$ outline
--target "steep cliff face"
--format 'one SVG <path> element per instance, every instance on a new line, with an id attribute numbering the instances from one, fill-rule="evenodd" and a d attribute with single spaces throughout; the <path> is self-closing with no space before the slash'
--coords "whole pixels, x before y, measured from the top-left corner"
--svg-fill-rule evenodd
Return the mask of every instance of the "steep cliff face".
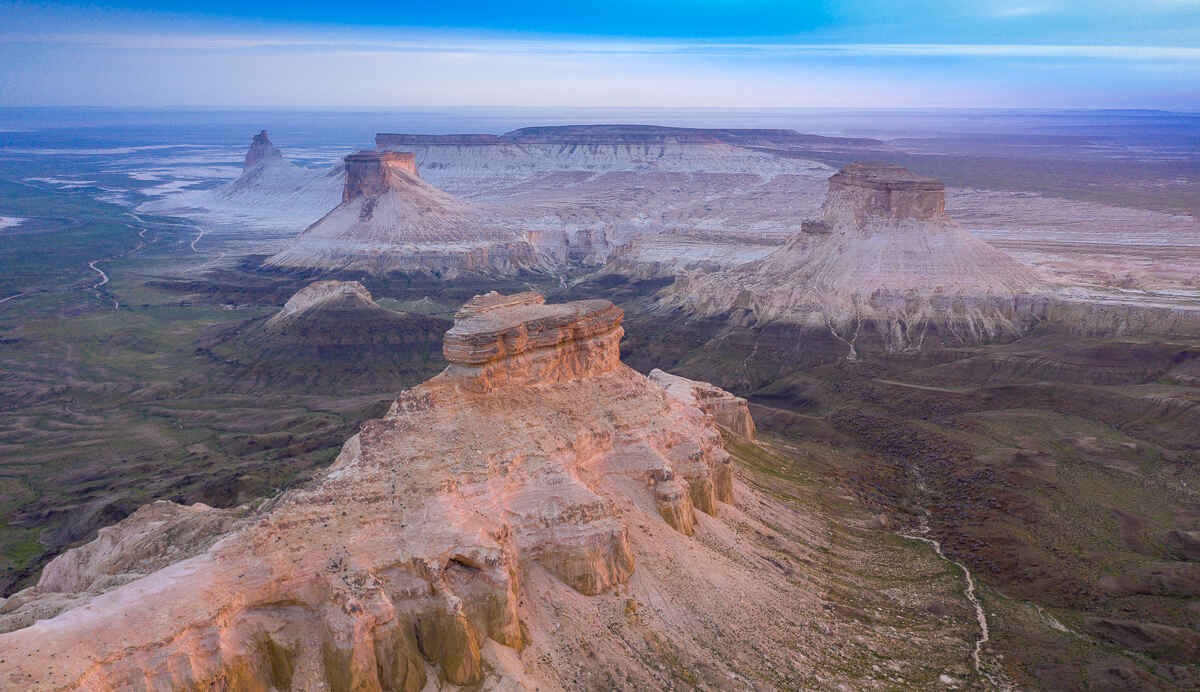
<path id="1" fill-rule="evenodd" d="M 654 368 L 649 375 L 649 379 L 663 388 L 669 395 L 679 399 L 685 403 L 699 408 L 711 416 L 714 422 L 726 430 L 752 442 L 756 436 L 756 426 L 750 413 L 747 401 L 711 384 L 692 380 Z"/>
<path id="2" fill-rule="evenodd" d="M 869 334 L 887 350 L 915 350 L 938 343 L 969 343 L 1018 337 L 1044 314 L 1043 287 L 1029 269 L 969 234 L 945 215 L 942 183 L 893 166 L 854 163 L 830 178 L 821 219 L 805 223 L 785 245 L 763 259 L 726 272 L 685 274 L 664 302 L 702 316 L 741 312 L 741 321 L 794 323 L 831 332 L 853 354 L 860 336 Z"/>
<path id="3" fill-rule="evenodd" d="M 539 267 L 538 252 L 515 226 L 425 183 L 417 176 L 413 155 L 388 152 L 363 151 L 346 157 L 346 180 L 341 203 L 300 235 L 289 248 L 269 258 L 266 265 L 281 268 L 314 268 L 385 273 L 394 272 L 430 274 L 449 279 L 465 273 L 510 274 Z"/>
<path id="4" fill-rule="evenodd" d="M 382 195 L 403 185 L 406 177 L 418 177 L 415 161 L 412 153 L 388 152 L 361 152 L 344 157 L 347 177 L 343 193 L 343 201 L 349 201 L 357 197 L 373 197 Z"/>
<path id="5" fill-rule="evenodd" d="M 445 341 L 446 372 L 401 395 L 384 419 L 369 422 L 348 442 L 329 471 L 308 487 L 289 492 L 215 538 L 201 530 L 191 544 L 214 543 L 169 564 L 147 559 L 143 545 L 160 545 L 194 514 L 212 528 L 215 510 L 178 510 L 157 524 L 140 512 L 93 543 L 56 559 L 37 588 L 2 610 L 25 616 L 48 598 L 69 598 L 76 608 L 1 637 L 0 683 L 6 688 L 227 686 L 260 689 L 370 688 L 421 689 L 432 675 L 458 685 L 482 681 L 489 642 L 520 651 L 530 636 L 521 626 L 522 575 L 541 569 L 580 595 L 597 595 L 627 582 L 637 569 L 628 534 L 630 520 L 666 522 L 684 535 L 696 531 L 696 511 L 716 516 L 734 499 L 730 461 L 709 418 L 619 362 L 622 312 L 604 300 L 547 306 L 537 294 L 487 295 L 467 303 Z M 117 565 L 140 578 L 114 586 L 96 580 Z"/>

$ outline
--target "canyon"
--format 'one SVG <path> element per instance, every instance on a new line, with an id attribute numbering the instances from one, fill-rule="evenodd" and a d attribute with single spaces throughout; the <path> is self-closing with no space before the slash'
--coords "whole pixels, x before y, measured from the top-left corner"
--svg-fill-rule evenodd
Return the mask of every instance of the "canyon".
<path id="1" fill-rule="evenodd" d="M 295 166 L 261 133 L 237 153 L 243 219 L 225 227 L 201 206 L 144 216 L 97 204 L 69 213 L 111 221 L 102 238 L 22 209 L 0 252 L 27 247 L 22 272 L 61 260 L 32 290 L 16 282 L 0 313 L 0 632 L 0 687 L 456 688 L 1191 688 L 1200 680 L 1196 659 L 1200 321 L 1195 292 L 1195 220 L 1130 172 L 1124 198 L 1082 168 L 1023 167 L 1038 193 L 992 179 L 994 160 L 915 155 L 912 141 L 814 137 L 787 130 L 577 125 L 525 128 L 498 135 L 377 135 L 375 151 L 292 148 Z M 304 203 L 262 181 L 290 167 L 320 181 Z M 63 239 L 52 259 L 37 234 L 52 226 Z M 287 203 L 292 219 L 253 219 Z"/>

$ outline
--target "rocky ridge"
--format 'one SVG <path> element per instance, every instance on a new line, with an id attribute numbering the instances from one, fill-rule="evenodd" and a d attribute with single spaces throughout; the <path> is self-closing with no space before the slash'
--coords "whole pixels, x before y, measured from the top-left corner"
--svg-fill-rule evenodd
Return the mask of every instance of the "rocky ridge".
<path id="1" fill-rule="evenodd" d="M 180 540 L 180 561 L 164 564 L 137 547 L 186 534 L 187 519 L 164 521 L 158 514 L 212 516 L 206 508 L 142 510 L 82 549 L 71 550 L 51 563 L 38 586 L 0 605 L 0 611 L 20 627 L 45 599 L 69 600 L 75 605 L 57 616 L 1 636 L 0 683 L 30 689 L 204 686 L 311 689 L 325 685 L 420 690 L 432 675 L 458 685 L 479 682 L 502 662 L 483 663 L 496 644 L 518 653 L 531 637 L 521 625 L 522 576 L 541 569 L 581 595 L 597 595 L 627 582 L 636 568 L 627 522 L 648 510 L 683 535 L 696 531 L 696 510 L 715 516 L 734 498 L 729 458 L 707 416 L 620 363 L 621 311 L 603 300 L 547 306 L 538 294 L 488 295 L 467 303 L 446 340 L 447 371 L 400 396 L 388 414 L 349 440 L 329 471 L 309 486 L 290 491 L 214 539 L 208 530 Z M 137 579 L 116 585 L 98 578 L 116 566 Z"/>
<path id="2" fill-rule="evenodd" d="M 370 292 L 360 282 L 354 281 L 323 280 L 311 283 L 298 291 L 288 299 L 281 310 L 267 321 L 267 327 L 280 326 L 289 322 L 306 312 L 331 301 L 338 301 L 367 308 L 378 308 Z"/>
<path id="3" fill-rule="evenodd" d="M 388 310 L 376 303 L 368 290 L 357 281 L 316 281 L 297 291 L 276 314 L 213 330 L 199 342 L 199 352 L 227 367 L 232 386 L 240 389 L 293 389 L 308 394 L 325 391 L 345 397 L 358 392 L 374 392 L 389 396 L 429 377 L 446 365 L 441 356 L 441 337 L 451 324 L 441 317 Z"/>
<path id="4" fill-rule="evenodd" d="M 753 441 L 756 437 L 756 426 L 750 413 L 747 401 L 709 383 L 692 380 L 665 372 L 659 369 L 654 369 L 648 375 L 649 379 L 662 387 L 670 395 L 690 405 L 696 406 L 712 417 L 715 423 L 724 429 L 746 440 Z"/>

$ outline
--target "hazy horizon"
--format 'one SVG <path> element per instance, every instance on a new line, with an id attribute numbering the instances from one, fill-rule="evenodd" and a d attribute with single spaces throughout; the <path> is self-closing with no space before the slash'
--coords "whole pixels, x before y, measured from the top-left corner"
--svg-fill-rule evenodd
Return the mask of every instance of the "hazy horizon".
<path id="1" fill-rule="evenodd" d="M 465 0 L 437 4 L 367 2 L 344 5 L 300 2 L 282 9 L 213 2 L 198 5 L 131 1 L 96 4 L 0 2 L 0 106 L 345 108 L 486 107 L 875 108 L 1159 109 L 1187 112 L 1200 107 L 1200 1 L 1152 0 L 1134 5 L 1113 1 L 1028 0 L 1023 2 L 924 0 L 902 4 L 870 0 L 842 0 L 804 4 L 762 0 L 736 3 L 715 0 L 549 4 L 513 1 L 499 6 Z"/>

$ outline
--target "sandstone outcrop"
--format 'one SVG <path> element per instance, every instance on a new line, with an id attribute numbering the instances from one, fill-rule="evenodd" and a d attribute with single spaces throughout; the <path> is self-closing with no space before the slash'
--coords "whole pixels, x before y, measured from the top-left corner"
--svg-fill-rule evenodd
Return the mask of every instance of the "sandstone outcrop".
<path id="1" fill-rule="evenodd" d="M 87 544 L 63 553 L 46 565 L 36 587 L 17 593 L 6 601 L 0 600 L 0 632 L 8 632 L 30 626 L 36 621 L 51 618 L 59 613 L 84 604 L 94 597 L 203 552 L 220 537 L 234 528 L 245 511 L 238 509 L 217 509 L 201 504 L 187 506 L 165 501 L 159 501 L 142 507 L 118 524 L 100 529 L 97 538 Z"/>
<path id="2" fill-rule="evenodd" d="M 446 371 L 401 395 L 384 418 L 364 424 L 323 476 L 236 520 L 208 509 L 155 504 L 53 562 L 39 586 L 3 609 L 34 609 L 50 592 L 69 591 L 73 606 L 53 617 L 0 636 L 0 687 L 28 689 L 98 688 L 421 689 L 434 677 L 458 685 L 480 683 L 486 675 L 521 678 L 500 664 L 531 641 L 523 623 L 523 580 L 545 572 L 580 595 L 603 594 L 629 581 L 637 567 L 629 536 L 630 522 L 663 521 L 684 535 L 698 530 L 696 510 L 716 517 L 734 496 L 730 459 L 710 415 L 619 362 L 622 312 L 606 300 L 549 305 L 537 294 L 491 294 L 467 302 L 445 340 Z M 317 286 L 312 294 L 358 293 L 354 287 Z M 99 578 L 116 572 L 142 575 L 129 582 Z"/>
<path id="3" fill-rule="evenodd" d="M 349 155 L 344 160 L 347 173 L 347 178 L 343 193 L 343 201 L 349 201 L 357 197 L 376 197 L 403 186 L 405 177 L 418 177 L 415 160 L 411 153 L 389 152 L 371 152 L 367 151 Z"/>
<path id="4" fill-rule="evenodd" d="M 743 324 L 792 323 L 830 333 L 843 343 L 852 358 L 862 343 L 877 343 L 889 351 L 919 350 L 926 345 L 974 343 L 1015 338 L 1026 332 L 1045 312 L 1044 289 L 1031 270 L 971 235 L 946 215 L 943 184 L 895 166 L 852 163 L 830 178 L 821 219 L 804 224 L 786 244 L 763 259 L 725 272 L 683 274 L 663 301 L 664 305 L 702 316 L 730 315 Z"/>
<path id="5" fill-rule="evenodd" d="M 717 425 L 747 440 L 753 441 L 756 436 L 756 426 L 750 413 L 747 400 L 736 396 L 714 385 L 689 379 L 668 373 L 659 369 L 654 369 L 648 374 L 649 379 L 663 388 L 668 394 L 690 405 L 696 406 L 711 416 Z"/>
<path id="6" fill-rule="evenodd" d="M 383 274 L 393 272 L 432 275 L 441 278 L 453 278 L 463 274 L 512 274 L 539 267 L 538 252 L 517 227 L 429 185 L 418 177 L 412 155 L 392 152 L 363 151 L 346 157 L 346 177 L 341 204 L 303 232 L 288 248 L 267 259 L 267 267 L 345 270 Z"/>

